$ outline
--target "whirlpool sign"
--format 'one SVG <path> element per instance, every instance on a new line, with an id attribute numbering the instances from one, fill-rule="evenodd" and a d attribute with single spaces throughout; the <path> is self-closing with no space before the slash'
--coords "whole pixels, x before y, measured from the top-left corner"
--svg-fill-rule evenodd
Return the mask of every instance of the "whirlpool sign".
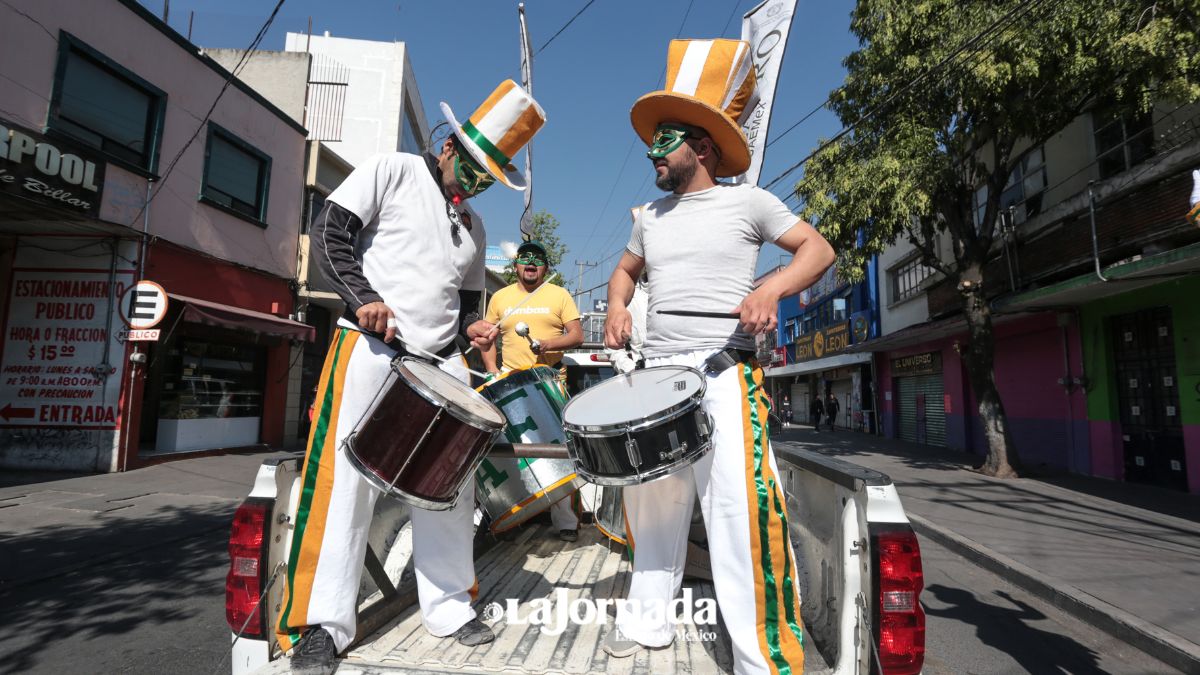
<path id="1" fill-rule="evenodd" d="M 58 140 L 0 119 L 0 192 L 93 217 L 99 214 L 105 165 L 104 160 L 91 158 L 89 154 Z"/>

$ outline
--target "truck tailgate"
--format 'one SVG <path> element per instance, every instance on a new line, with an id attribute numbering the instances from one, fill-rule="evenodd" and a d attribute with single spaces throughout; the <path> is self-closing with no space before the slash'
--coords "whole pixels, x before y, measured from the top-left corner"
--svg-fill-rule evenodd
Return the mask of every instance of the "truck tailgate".
<path id="1" fill-rule="evenodd" d="M 474 648 L 463 647 L 449 639 L 433 638 L 422 628 L 417 607 L 412 606 L 351 649 L 337 673 L 612 673 L 732 673 L 729 638 L 722 625 L 680 623 L 680 632 L 695 639 L 677 639 L 669 649 L 642 651 L 632 658 L 612 659 L 600 648 L 602 639 L 613 626 L 612 620 L 581 625 L 567 622 L 562 634 L 548 636 L 535 623 L 509 624 L 502 618 L 492 624 L 498 638 L 492 643 Z M 528 617 L 533 599 L 546 598 L 553 602 L 565 592 L 568 598 L 623 599 L 629 586 L 630 568 L 622 549 L 608 540 L 592 526 L 581 527 L 579 541 L 567 544 L 554 537 L 548 525 L 524 527 L 512 540 L 500 542 L 475 562 L 480 587 L 479 608 L 511 598 L 520 600 L 520 617 Z M 690 588 L 694 599 L 714 597 L 711 582 L 684 579 L 684 588 Z M 816 649 L 806 649 L 806 673 L 827 672 L 827 667 Z M 288 673 L 287 659 L 276 660 L 261 673 Z"/>

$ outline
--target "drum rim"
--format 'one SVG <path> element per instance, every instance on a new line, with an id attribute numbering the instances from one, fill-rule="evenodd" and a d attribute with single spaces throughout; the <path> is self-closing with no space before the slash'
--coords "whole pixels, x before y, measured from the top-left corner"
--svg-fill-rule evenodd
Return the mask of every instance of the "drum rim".
<path id="1" fill-rule="evenodd" d="M 636 424 L 630 425 L 626 423 L 620 426 L 612 425 L 570 425 L 563 423 L 564 430 L 573 435 L 589 438 L 610 438 L 644 430 L 682 417 L 697 408 L 702 408 L 702 400 L 695 400 L 689 399 L 667 411 L 662 417 L 654 418 L 644 418 Z"/>
<path id="2" fill-rule="evenodd" d="M 505 380 L 516 373 L 526 372 L 541 368 L 544 368 L 552 372 L 557 373 L 556 369 L 544 364 L 536 364 L 533 366 L 511 369 L 484 383 L 473 389 L 482 395 L 483 391 Z"/>
<path id="3" fill-rule="evenodd" d="M 695 404 L 701 404 L 707 389 L 707 379 L 703 373 L 696 368 L 674 364 L 641 369 L 646 371 L 661 368 L 675 368 L 693 372 L 700 378 L 700 388 L 686 399 L 679 403 L 656 412 L 659 417 L 644 417 L 633 420 L 608 424 L 594 425 L 579 425 L 566 422 L 568 411 L 573 403 L 587 396 L 588 392 L 597 390 L 595 386 L 572 397 L 563 408 L 562 416 L 564 430 L 574 433 L 573 429 L 579 429 L 582 435 L 590 433 L 600 436 L 618 435 L 628 429 L 639 429 L 679 417 Z M 622 373 L 605 381 L 610 382 L 629 373 Z M 599 433 L 611 430 L 616 433 Z"/>
<path id="4" fill-rule="evenodd" d="M 467 410 L 450 400 L 445 400 L 435 391 L 426 386 L 407 366 L 407 362 L 419 362 L 429 364 L 422 359 L 409 356 L 393 362 L 393 367 L 401 378 L 420 396 L 433 405 L 444 408 L 455 418 L 477 429 L 485 431 L 493 431 L 502 430 L 507 423 L 507 418 L 501 410 L 494 404 L 468 385 L 460 382 L 471 395 L 496 412 L 500 420 L 498 424 L 491 420 L 486 419 Z M 411 378 L 404 377 L 405 372 L 415 377 Z"/>
<path id="5" fill-rule="evenodd" d="M 713 445 L 711 440 L 694 451 L 684 455 L 669 463 L 660 465 L 646 472 L 637 474 L 631 477 L 614 476 L 608 475 L 600 476 L 589 471 L 576 461 L 576 473 L 582 477 L 588 482 L 605 487 L 628 487 L 648 483 L 695 463 L 712 449 Z"/>

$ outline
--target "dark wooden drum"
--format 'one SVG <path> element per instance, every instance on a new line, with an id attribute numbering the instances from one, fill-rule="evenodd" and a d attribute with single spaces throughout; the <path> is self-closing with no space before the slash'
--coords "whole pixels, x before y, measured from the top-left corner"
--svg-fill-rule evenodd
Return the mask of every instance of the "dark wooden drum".
<path id="1" fill-rule="evenodd" d="M 662 366 L 637 370 L 610 378 L 575 396 L 562 411 L 569 453 L 575 462 L 577 473 L 589 482 L 605 486 L 629 486 L 651 481 L 697 461 L 711 448 L 711 423 L 701 404 L 706 388 L 705 376 L 699 371 L 685 366 Z"/>
<path id="2" fill-rule="evenodd" d="M 473 474 L 505 425 L 505 418 L 501 411 L 468 386 L 437 367 L 419 359 L 407 357 L 393 362 L 392 371 L 354 432 L 343 443 L 351 464 L 374 486 L 416 507 L 432 510 L 448 510 L 453 506 L 464 485 Z"/>

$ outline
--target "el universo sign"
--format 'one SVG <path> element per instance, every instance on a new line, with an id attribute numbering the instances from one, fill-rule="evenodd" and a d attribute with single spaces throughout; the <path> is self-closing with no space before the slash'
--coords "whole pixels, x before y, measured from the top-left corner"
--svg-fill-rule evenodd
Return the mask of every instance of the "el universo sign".
<path id="1" fill-rule="evenodd" d="M 940 352 L 925 352 L 892 359 L 891 364 L 892 377 L 941 373 L 942 369 L 942 356 Z"/>
<path id="2" fill-rule="evenodd" d="M 71 144 L 48 138 L 41 133 L 10 123 L 0 117 L 0 192 L 9 194 L 94 217 L 98 216 L 105 168 L 105 162 Z"/>

